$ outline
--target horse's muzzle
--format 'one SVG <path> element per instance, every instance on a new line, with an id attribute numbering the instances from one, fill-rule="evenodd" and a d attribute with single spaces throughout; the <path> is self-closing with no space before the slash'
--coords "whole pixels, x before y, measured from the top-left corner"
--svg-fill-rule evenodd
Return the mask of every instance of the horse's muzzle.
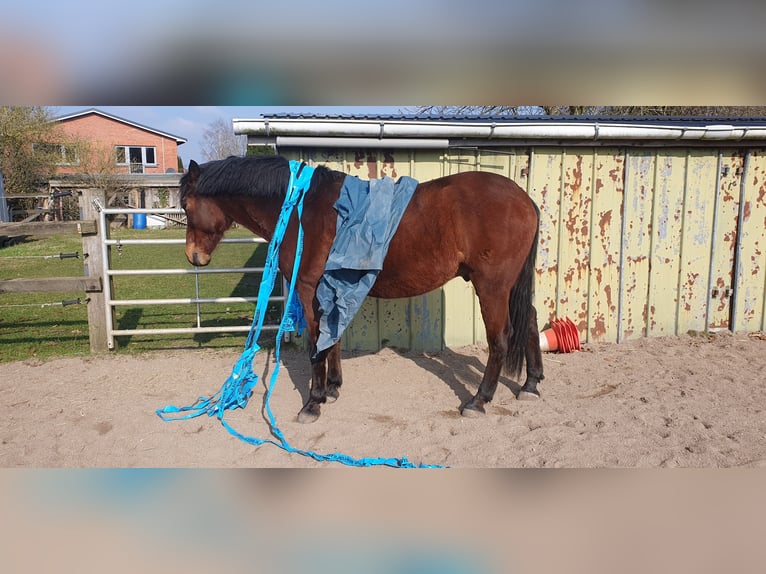
<path id="1" fill-rule="evenodd" d="M 199 253 L 195 251 L 192 255 L 191 262 L 193 265 L 201 267 L 208 265 L 210 261 L 210 257 L 208 256 L 201 258 Z"/>

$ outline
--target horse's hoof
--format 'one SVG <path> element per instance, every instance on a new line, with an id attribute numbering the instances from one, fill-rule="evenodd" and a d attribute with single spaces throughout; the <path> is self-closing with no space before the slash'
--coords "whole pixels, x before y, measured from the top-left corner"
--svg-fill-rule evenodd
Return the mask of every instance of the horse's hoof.
<path id="1" fill-rule="evenodd" d="M 339 387 L 335 385 L 329 385 L 327 390 L 326 397 L 326 403 L 333 403 L 338 400 L 339 396 Z"/>
<path id="2" fill-rule="evenodd" d="M 484 416 L 486 413 L 484 408 L 482 405 L 472 404 L 469 403 L 461 409 L 461 416 L 468 418 L 478 418 Z"/>
<path id="3" fill-rule="evenodd" d="M 317 421 L 320 415 L 320 410 L 318 404 L 313 408 L 307 409 L 305 408 L 300 411 L 297 416 L 297 420 L 299 423 L 306 424 L 313 423 Z"/>
<path id="4" fill-rule="evenodd" d="M 521 390 L 517 396 L 517 400 L 526 401 L 535 401 L 541 398 L 539 392 L 535 393 Z"/>

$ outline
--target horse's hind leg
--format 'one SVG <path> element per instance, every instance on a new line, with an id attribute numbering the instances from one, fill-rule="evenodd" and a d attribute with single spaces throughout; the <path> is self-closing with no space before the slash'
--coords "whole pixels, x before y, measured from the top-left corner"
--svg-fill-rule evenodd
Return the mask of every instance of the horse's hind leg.
<path id="1" fill-rule="evenodd" d="M 537 384 L 544 379 L 542 355 L 540 347 L 539 333 L 537 321 L 537 313 L 535 307 L 531 306 L 529 329 L 529 335 L 525 352 L 527 378 L 517 397 L 520 400 L 534 400 L 540 397 L 540 393 L 537 389 Z"/>

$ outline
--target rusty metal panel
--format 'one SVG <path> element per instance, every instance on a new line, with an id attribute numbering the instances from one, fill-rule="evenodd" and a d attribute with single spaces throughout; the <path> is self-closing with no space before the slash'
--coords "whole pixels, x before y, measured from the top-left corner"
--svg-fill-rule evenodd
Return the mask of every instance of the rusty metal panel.
<path id="1" fill-rule="evenodd" d="M 379 330 L 378 305 L 378 300 L 371 298 L 367 298 L 362 305 L 351 323 L 342 335 L 342 346 L 343 350 L 374 351 L 379 350 L 381 340 Z"/>
<path id="2" fill-rule="evenodd" d="M 710 289 L 707 316 L 707 329 L 729 329 L 733 289 L 733 273 L 738 221 L 740 186 L 744 161 L 743 152 L 729 150 L 720 153 L 720 167 L 714 213 L 710 275 Z"/>
<path id="3" fill-rule="evenodd" d="M 616 149 L 598 149 L 594 151 L 594 182 L 592 196 L 590 248 L 590 278 L 588 298 L 589 320 L 588 341 L 617 341 L 622 206 L 624 190 L 625 164 L 623 151 Z"/>
<path id="4" fill-rule="evenodd" d="M 284 155 L 290 159 L 300 160 L 315 165 L 323 165 L 331 169 L 342 171 L 346 171 L 347 165 L 347 152 L 341 149 L 309 148 L 302 151 L 297 157 L 291 157 Z"/>
<path id="5" fill-rule="evenodd" d="M 402 165 L 403 159 L 399 164 L 399 175 L 408 175 L 422 182 L 438 178 L 444 176 L 444 153 L 440 150 L 419 150 L 412 151 L 412 153 L 409 158 L 409 171 L 405 171 Z"/>
<path id="6" fill-rule="evenodd" d="M 358 150 L 345 150 L 342 164 L 338 166 L 324 164 L 334 168 L 365 180 L 389 177 L 396 179 L 403 175 L 409 175 L 410 167 L 410 153 L 406 150 L 390 150 L 358 149 Z"/>
<path id="7" fill-rule="evenodd" d="M 738 331 L 752 331 L 763 330 L 766 326 L 766 150 L 751 150 L 745 161 L 744 179 L 742 188 L 739 221 L 739 241 L 738 245 L 734 309 L 732 329 Z"/>
<path id="8" fill-rule="evenodd" d="M 642 150 L 631 150 L 626 157 L 626 175 L 622 229 L 621 269 L 618 342 L 647 335 L 649 272 L 649 258 L 651 251 L 652 194 L 654 188 L 656 155 L 654 151 Z"/>
<path id="9" fill-rule="evenodd" d="M 529 181 L 530 151 L 529 149 L 524 149 L 522 150 L 518 150 L 513 159 L 513 163 L 509 167 L 509 173 L 508 177 L 512 179 L 528 193 Z"/>
<path id="10" fill-rule="evenodd" d="M 300 150 L 289 149 L 279 153 L 289 159 L 311 162 L 316 165 L 321 165 L 365 179 L 378 178 L 388 176 L 395 179 L 407 175 L 422 181 L 441 177 L 444 173 L 442 152 L 433 150 L 412 150 L 399 149 L 393 150 L 359 149 L 307 148 Z"/>
<path id="11" fill-rule="evenodd" d="M 681 252 L 681 260 L 679 272 L 677 333 L 685 333 L 690 330 L 705 331 L 707 324 L 706 310 L 709 293 L 709 272 L 712 249 L 712 234 L 717 174 L 717 156 L 712 154 L 707 150 L 689 150 L 687 157 L 687 162 L 682 234 L 680 238 Z"/>
<path id="12" fill-rule="evenodd" d="M 378 300 L 377 314 L 379 325 L 379 344 L 381 347 L 410 348 L 411 326 L 410 303 L 409 299 Z"/>
<path id="13" fill-rule="evenodd" d="M 498 174 L 513 179 L 515 174 L 516 154 L 515 150 L 482 149 L 478 153 L 475 167 L 479 170 Z"/>
<path id="14" fill-rule="evenodd" d="M 443 323 L 444 310 L 442 290 L 439 289 L 426 294 L 410 298 L 411 312 L 411 339 L 410 348 L 414 350 L 441 350 L 445 345 L 443 337 L 444 328 Z"/>
<path id="15" fill-rule="evenodd" d="M 478 297 L 474 296 L 472 303 L 473 325 L 474 339 L 474 343 L 484 344 L 488 343 L 485 326 Z"/>
<path id="16" fill-rule="evenodd" d="M 446 346 L 463 346 L 478 343 L 477 337 L 484 337 L 483 324 L 477 332 L 476 325 L 477 318 L 480 324 L 482 319 L 477 316 L 475 302 L 475 292 L 471 283 L 465 281 L 461 278 L 457 278 L 450 281 L 443 287 L 444 305 L 444 338 Z"/>
<path id="17" fill-rule="evenodd" d="M 676 326 L 678 302 L 678 277 L 681 259 L 680 240 L 682 236 L 684 193 L 687 169 L 687 154 L 685 150 L 662 150 L 657 153 L 655 165 L 655 179 L 652 203 L 650 275 L 649 279 L 647 329 L 647 335 L 672 335 L 676 333 Z"/>
<path id="18" fill-rule="evenodd" d="M 558 258 L 560 230 L 560 210 L 563 181 L 563 169 L 565 152 L 559 148 L 535 148 L 530 152 L 528 193 L 540 208 L 540 228 L 538 246 L 535 291 L 535 304 L 538 314 L 538 322 L 541 327 L 556 318 L 557 308 L 557 292 L 559 263 Z"/>
<path id="19" fill-rule="evenodd" d="M 541 209 L 535 301 L 540 327 L 556 317 L 570 316 L 578 326 L 582 341 L 611 341 L 729 327 L 747 331 L 766 328 L 766 150 L 750 151 L 746 163 L 743 152 L 705 148 L 566 148 L 549 145 L 533 148 L 515 148 L 428 150 L 302 150 L 290 159 L 312 160 L 363 178 L 408 175 L 424 181 L 448 174 L 479 169 L 506 175 L 524 187 Z M 428 349 L 487 342 L 477 298 L 471 284 L 457 278 L 435 292 L 422 297 L 396 301 L 368 301 L 343 338 L 347 349 L 374 350 L 383 344 Z M 736 255 L 739 259 L 738 271 L 734 272 Z"/>
<path id="20" fill-rule="evenodd" d="M 479 164 L 479 154 L 478 150 L 472 149 L 466 149 L 456 148 L 446 152 L 445 157 L 448 165 L 444 175 L 474 171 L 476 171 Z"/>
<path id="21" fill-rule="evenodd" d="M 557 292 L 557 317 L 569 317 L 577 327 L 582 340 L 587 340 L 588 324 L 588 286 L 590 275 L 590 255 L 591 217 L 593 182 L 593 150 L 575 149 L 566 149 L 566 154 L 563 158 L 563 183 L 560 201 L 560 236 L 559 240 Z"/>
<path id="22" fill-rule="evenodd" d="M 367 180 L 377 178 L 379 170 L 378 157 L 374 150 L 362 149 L 364 150 L 350 150 L 346 151 L 342 167 L 338 168 L 334 168 L 361 179 Z"/>

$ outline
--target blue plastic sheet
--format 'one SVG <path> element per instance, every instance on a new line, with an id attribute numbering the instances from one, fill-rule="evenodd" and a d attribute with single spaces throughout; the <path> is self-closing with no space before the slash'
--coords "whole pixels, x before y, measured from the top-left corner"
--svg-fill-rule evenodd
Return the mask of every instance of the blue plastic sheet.
<path id="1" fill-rule="evenodd" d="M 402 216 L 418 183 L 415 179 L 404 176 L 395 181 L 389 177 L 367 181 L 351 176 L 346 176 L 339 198 L 335 205 L 338 215 L 335 240 L 332 246 L 324 272 L 317 289 L 317 296 L 322 314 L 320 318 L 320 333 L 317 344 L 317 352 L 327 349 L 337 342 L 361 306 L 375 282 L 383 264 L 389 244 L 397 229 Z"/>

